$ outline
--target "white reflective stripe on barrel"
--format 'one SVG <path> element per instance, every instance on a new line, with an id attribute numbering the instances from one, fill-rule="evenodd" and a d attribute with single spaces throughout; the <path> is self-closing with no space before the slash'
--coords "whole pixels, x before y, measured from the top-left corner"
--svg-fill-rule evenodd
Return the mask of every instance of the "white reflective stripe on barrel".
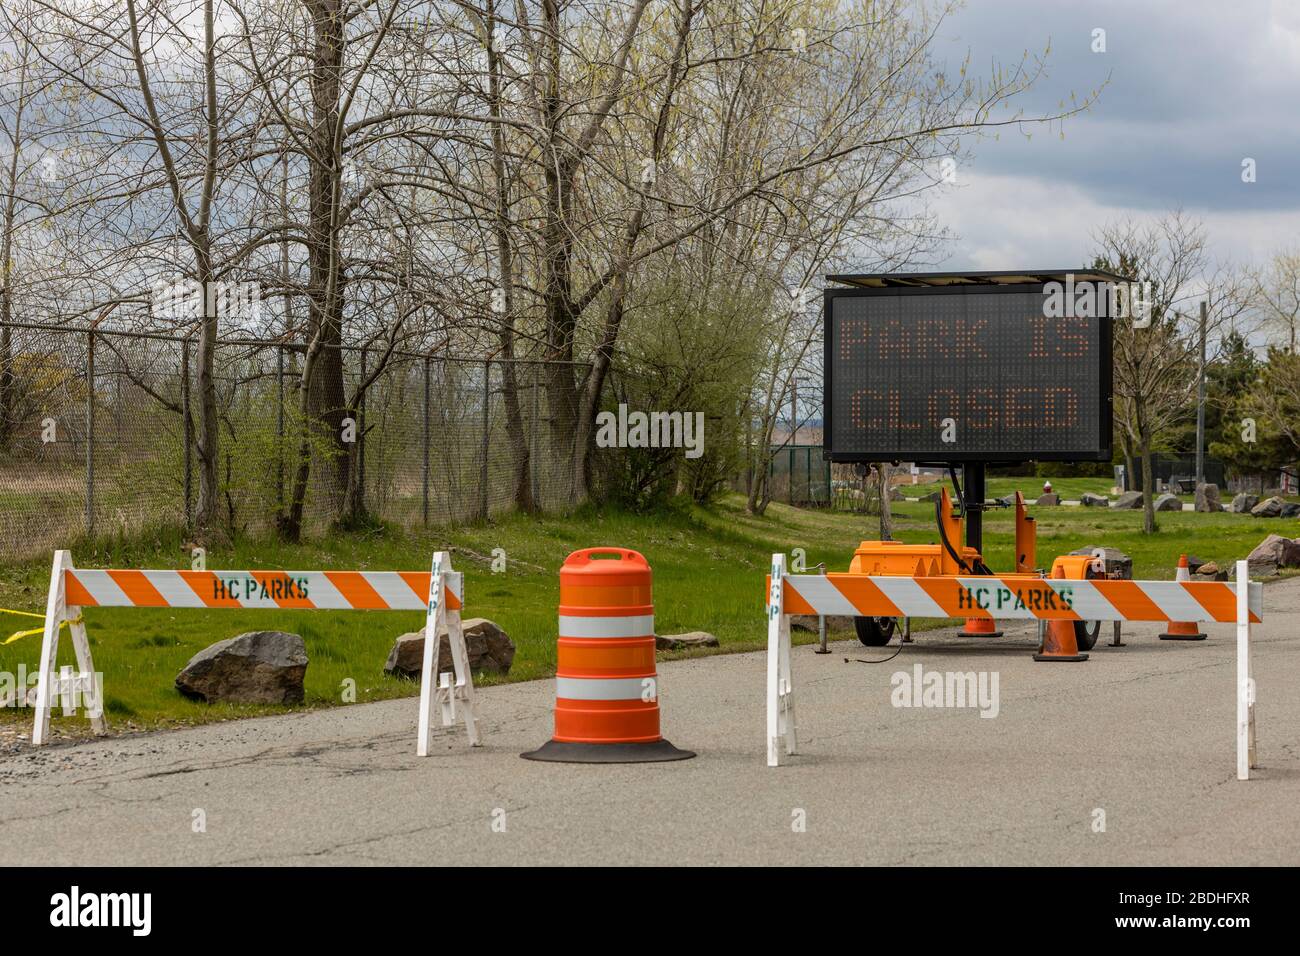
<path id="1" fill-rule="evenodd" d="M 633 616 L 607 616 L 595 617 L 564 615 L 559 615 L 559 636 L 567 638 L 622 638 L 651 637 L 655 635 L 653 614 Z"/>
<path id="2" fill-rule="evenodd" d="M 647 686 L 651 692 L 647 700 L 657 699 L 657 678 L 652 676 L 624 678 L 577 678 L 556 676 L 556 698 L 576 700 L 642 700 Z"/>

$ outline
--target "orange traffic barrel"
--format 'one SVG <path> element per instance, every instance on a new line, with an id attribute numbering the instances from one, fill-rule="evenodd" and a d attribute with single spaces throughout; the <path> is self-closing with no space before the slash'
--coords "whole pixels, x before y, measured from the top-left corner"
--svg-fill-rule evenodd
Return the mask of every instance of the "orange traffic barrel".
<path id="1" fill-rule="evenodd" d="M 560 570 L 559 632 L 557 653 L 555 728 L 553 738 L 536 751 L 521 754 L 526 759 L 578 763 L 625 763 L 680 760 L 696 754 L 676 748 L 661 736 L 651 567 L 639 552 L 622 548 L 588 548 L 569 554 Z"/>
<path id="2" fill-rule="evenodd" d="M 1195 622 L 1171 622 L 1167 624 L 1167 630 L 1158 636 L 1160 640 L 1200 641 L 1206 640 L 1207 636 Z M 1181 554 L 1176 573 L 1176 582 L 1190 582 L 1190 569 L 1186 554 Z"/>

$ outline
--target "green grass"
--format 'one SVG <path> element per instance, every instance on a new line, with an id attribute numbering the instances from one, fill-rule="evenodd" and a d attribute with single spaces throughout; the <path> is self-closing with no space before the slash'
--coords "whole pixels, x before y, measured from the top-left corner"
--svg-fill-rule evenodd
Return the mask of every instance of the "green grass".
<path id="1" fill-rule="evenodd" d="M 1050 478 L 1055 493 L 1063 500 L 1078 500 L 1083 493 L 1088 492 L 1109 496 L 1114 483 L 1112 477 L 1076 478 Z M 986 483 L 987 496 L 991 498 L 1006 496 L 1019 489 L 1028 500 L 1036 499 L 1041 493 L 1045 478 L 1032 476 L 1020 477 L 989 477 Z M 942 479 L 924 484 L 899 486 L 906 497 L 918 497 L 948 486 L 951 494 L 951 486 L 946 476 Z"/>
<path id="2" fill-rule="evenodd" d="M 438 531 L 386 529 L 375 533 L 335 534 L 295 546 L 271 540 L 242 541 L 208 552 L 210 569 L 424 569 L 433 551 L 451 546 L 485 555 L 504 547 L 510 563 L 503 575 L 456 553 L 452 564 L 466 574 L 466 615 L 496 620 L 518 645 L 509 677 L 475 676 L 484 683 L 542 678 L 554 674 L 558 568 L 568 552 L 605 543 L 641 550 L 653 565 L 657 630 L 664 634 L 703 629 L 718 636 L 722 652 L 764 647 L 763 582 L 771 552 L 804 548 L 810 566 L 824 561 L 829 570 L 844 570 L 859 539 L 877 537 L 875 516 L 803 511 L 774 503 L 763 518 L 745 515 L 740 498 L 731 497 L 715 508 L 643 516 L 586 509 L 571 517 L 507 517 L 488 525 Z M 204 704 L 184 699 L 173 689 L 174 678 L 190 657 L 209 644 L 249 630 L 278 628 L 303 635 L 309 653 L 305 707 L 340 703 L 344 679 L 355 680 L 358 702 L 415 695 L 418 684 L 386 676 L 381 669 L 395 638 L 424 624 L 421 612 L 251 611 L 105 608 L 84 612 L 97 668 L 104 673 L 108 716 L 116 729 L 158 728 L 276 712 L 287 708 Z M 1133 556 L 1135 577 L 1171 579 L 1180 552 L 1225 564 L 1243 556 L 1269 532 L 1300 534 L 1295 521 L 1261 520 L 1238 514 L 1161 513 L 1157 535 L 1141 534 L 1141 512 L 1060 507 L 1038 509 L 1038 565 L 1050 565 L 1052 556 L 1085 546 L 1115 546 Z M 159 534 L 140 540 L 74 548 L 74 561 L 85 567 L 188 568 L 190 554 L 176 534 Z M 40 610 L 48 583 L 48 559 L 0 567 L 0 607 Z M 1000 510 L 986 515 L 985 557 L 994 571 L 1010 569 L 1013 543 L 1013 514 Z M 931 503 L 895 503 L 896 538 L 913 543 L 937 541 Z M 36 635 L 0 648 L 0 671 L 35 670 L 41 641 Z M 36 625 L 34 620 L 0 615 L 0 635 Z M 54 717 L 63 733 L 85 733 L 85 719 Z M 29 711 L 0 712 L 0 723 L 28 722 Z M 62 640 L 60 663 L 73 662 L 69 640 Z"/>

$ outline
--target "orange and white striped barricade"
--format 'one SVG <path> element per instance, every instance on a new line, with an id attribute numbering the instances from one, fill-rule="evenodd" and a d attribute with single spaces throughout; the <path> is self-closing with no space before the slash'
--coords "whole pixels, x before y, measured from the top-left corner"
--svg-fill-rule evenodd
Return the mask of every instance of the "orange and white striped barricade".
<path id="1" fill-rule="evenodd" d="M 471 745 L 477 745 L 472 678 L 459 615 L 463 604 L 463 575 L 452 571 L 447 551 L 435 554 L 431 572 L 379 571 L 280 571 L 75 569 L 69 550 L 55 551 L 47 604 L 36 695 L 32 744 L 39 746 L 48 742 L 51 699 L 60 694 L 66 702 L 79 693 L 97 734 L 108 730 L 102 711 L 103 684 L 95 672 L 81 611 L 87 607 L 175 607 L 221 609 L 425 610 L 427 624 L 421 693 L 419 754 L 427 755 L 428 719 L 436 702 L 442 709 L 444 726 L 453 722 L 459 703 Z M 69 622 L 78 671 L 55 676 L 60 628 L 64 621 Z M 454 686 L 448 674 L 438 683 L 438 626 L 446 622 L 455 672 Z"/>
<path id="2" fill-rule="evenodd" d="M 769 633 L 767 713 L 768 765 L 778 766 L 779 745 L 784 737 L 787 754 L 795 751 L 793 684 L 790 662 L 789 617 L 795 615 L 956 618 L 987 617 L 1039 620 L 1182 621 L 1212 621 L 1238 624 L 1238 727 L 1240 776 L 1254 765 L 1253 716 L 1255 693 L 1249 666 L 1250 625 L 1263 619 L 1262 584 L 1249 581 L 1246 562 L 1238 562 L 1236 585 L 1220 582 L 1002 578 L 998 576 L 874 576 L 839 573 L 815 575 L 786 575 L 784 555 L 773 555 L 767 605 Z"/>

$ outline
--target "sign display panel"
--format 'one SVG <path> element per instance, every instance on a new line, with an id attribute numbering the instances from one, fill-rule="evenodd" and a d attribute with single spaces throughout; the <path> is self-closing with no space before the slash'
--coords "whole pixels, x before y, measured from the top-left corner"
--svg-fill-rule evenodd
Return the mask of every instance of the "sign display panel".
<path id="1" fill-rule="evenodd" d="M 930 289 L 845 289 L 825 292 L 826 444 L 832 461 L 896 460 L 949 461 L 1111 460 L 1111 301 L 1106 283 L 1092 283 L 1064 298 L 1045 285 Z"/>

